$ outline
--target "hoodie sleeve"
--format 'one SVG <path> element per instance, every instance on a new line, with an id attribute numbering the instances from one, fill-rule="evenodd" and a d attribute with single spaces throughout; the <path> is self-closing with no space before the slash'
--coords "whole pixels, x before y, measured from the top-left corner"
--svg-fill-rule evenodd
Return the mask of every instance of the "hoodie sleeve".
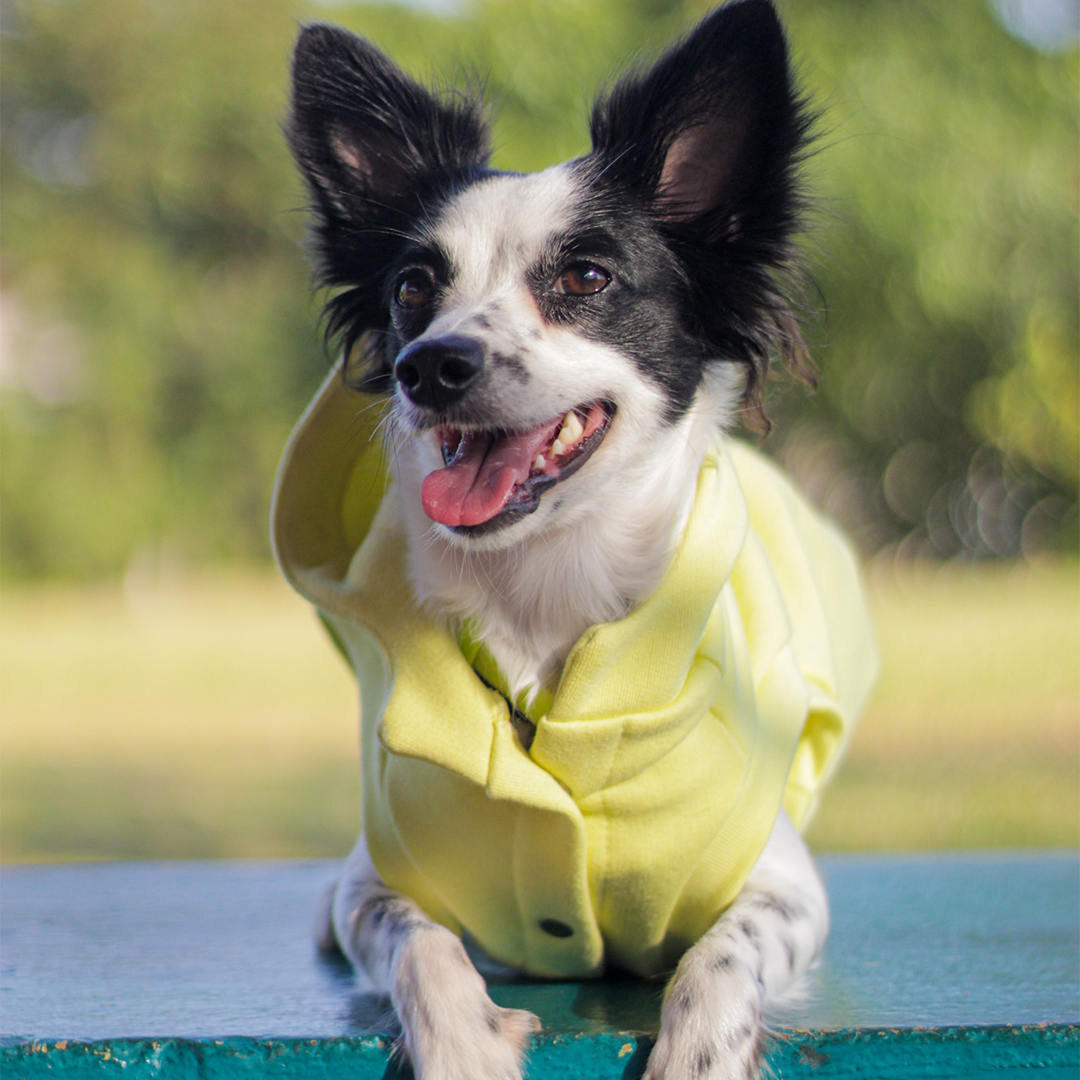
<path id="1" fill-rule="evenodd" d="M 796 750 L 784 798 L 785 808 L 798 828 L 805 828 L 812 816 L 820 791 L 839 761 L 876 678 L 878 663 L 873 632 L 854 553 L 845 538 L 796 491 L 788 479 L 766 458 L 735 441 L 728 445 L 747 500 L 751 528 L 768 552 L 773 571 L 787 607 L 798 664 L 808 689 L 808 712 Z"/>

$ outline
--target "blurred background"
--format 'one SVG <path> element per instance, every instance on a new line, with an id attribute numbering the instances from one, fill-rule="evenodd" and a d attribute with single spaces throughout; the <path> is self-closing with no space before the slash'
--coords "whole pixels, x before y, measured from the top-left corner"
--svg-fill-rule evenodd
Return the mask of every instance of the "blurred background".
<path id="1" fill-rule="evenodd" d="M 529 171 L 584 152 L 591 95 L 631 57 L 652 55 L 709 8 L 700 0 L 440 0 L 405 6 L 275 0 L 5 0 L 0 6 L 0 210 L 0 857 L 7 861 L 65 858 L 341 855 L 353 844 L 359 818 L 355 688 L 307 609 L 270 568 L 266 518 L 275 465 L 289 430 L 329 366 L 302 250 L 306 201 L 281 137 L 290 50 L 298 22 L 328 19 L 368 35 L 416 75 L 446 83 L 481 80 L 495 119 L 496 165 Z M 813 279 L 805 314 L 809 342 L 824 377 L 815 396 L 775 382 L 768 407 L 777 429 L 763 444 L 859 545 L 884 652 L 881 684 L 809 835 L 817 849 L 1074 846 L 1080 841 L 1080 514 L 1080 241 L 1078 237 L 1078 0 L 779 0 L 804 86 L 822 115 L 806 176 L 816 207 L 804 247 Z"/>

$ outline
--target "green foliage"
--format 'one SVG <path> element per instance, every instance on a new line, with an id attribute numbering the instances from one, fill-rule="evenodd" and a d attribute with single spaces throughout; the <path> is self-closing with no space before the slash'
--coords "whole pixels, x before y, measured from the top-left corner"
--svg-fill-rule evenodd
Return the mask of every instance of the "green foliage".
<path id="1" fill-rule="evenodd" d="M 1009 554 L 1051 543 L 1073 546 L 1079 455 L 1078 388 L 1077 52 L 1042 56 L 1005 34 L 982 2 L 820 0 L 791 8 L 793 38 L 806 42 L 806 80 L 827 111 L 813 177 L 828 214 L 814 243 L 814 272 L 830 308 L 821 394 L 800 412 L 803 426 L 792 447 L 830 443 L 849 497 L 853 486 L 863 507 L 878 505 L 878 514 L 862 512 L 865 541 L 870 548 L 913 527 L 913 547 L 928 546 L 942 553 Z M 844 516 L 844 483 L 834 490 L 835 509 Z"/>
<path id="2" fill-rule="evenodd" d="M 369 35 L 414 73 L 450 84 L 481 83 L 496 116 L 496 163 L 531 170 L 584 151 L 590 96 L 632 56 L 653 54 L 706 7 L 677 0 L 481 0 L 451 20 L 389 6 L 321 6 L 296 0 L 147 2 L 143 0 L 27 0 L 5 15 L 2 130 L 4 349 L 0 434 L 3 568 L 8 575 L 86 575 L 118 571 L 141 549 L 173 551 L 194 560 L 263 557 L 273 467 L 289 428 L 327 368 L 302 252 L 305 198 L 279 134 L 286 103 L 288 58 L 297 20 L 330 19 Z M 824 114 L 818 151 L 805 168 L 821 207 L 806 258 L 831 312 L 816 334 L 823 390 L 808 402 L 795 394 L 777 401 L 778 452 L 871 549 L 900 538 L 942 552 L 1009 553 L 1068 543 L 1078 481 L 1077 386 L 1076 51 L 1044 56 L 1007 35 L 981 0 L 791 0 L 784 7 L 807 89 Z"/>
<path id="3" fill-rule="evenodd" d="M 108 3 L 37 4 L 20 9 L 17 35 L 8 41 L 5 63 L 4 288 L 36 325 L 58 322 L 71 327 L 65 359 L 30 329 L 18 348 L 4 401 L 4 553 L 8 571 L 87 573 L 122 567 L 137 545 L 171 545 L 191 555 L 264 554 L 267 485 L 291 419 L 323 364 L 314 337 L 307 273 L 295 242 L 301 231 L 301 200 L 280 141 L 285 69 L 293 27 L 287 6 L 215 4 L 158 5 L 114 0 Z M 59 363 L 71 368 L 66 379 L 49 370 Z"/>

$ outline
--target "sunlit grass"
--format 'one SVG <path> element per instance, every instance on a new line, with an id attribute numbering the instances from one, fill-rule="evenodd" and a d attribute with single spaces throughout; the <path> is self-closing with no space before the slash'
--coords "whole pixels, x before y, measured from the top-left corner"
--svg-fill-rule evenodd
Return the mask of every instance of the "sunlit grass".
<path id="1" fill-rule="evenodd" d="M 54 585 L 5 587 L 0 608 L 0 853 L 6 861 L 66 858 L 339 855 L 349 850 L 359 822 L 355 687 L 307 606 L 269 573 L 239 573 L 129 581 L 126 586 L 82 588 Z M 1080 816 L 1080 577 L 1075 563 L 1039 566 L 877 570 L 868 576 L 885 666 L 879 688 L 809 834 L 817 849 L 1077 845 Z"/>
<path id="2" fill-rule="evenodd" d="M 330 648 L 311 610 L 270 572 L 126 582 L 126 586 L 78 589 L 54 585 L 5 588 L 0 606 L 0 851 L 4 859 L 331 854 L 345 847 L 359 817 L 355 687 L 338 655 Z"/>
<path id="3" fill-rule="evenodd" d="M 808 836 L 818 849 L 932 848 L 986 846 L 1075 846 L 1080 840 L 1080 575 L 1075 564 L 876 567 L 867 576 L 882 657 L 882 672 L 876 692 Z"/>

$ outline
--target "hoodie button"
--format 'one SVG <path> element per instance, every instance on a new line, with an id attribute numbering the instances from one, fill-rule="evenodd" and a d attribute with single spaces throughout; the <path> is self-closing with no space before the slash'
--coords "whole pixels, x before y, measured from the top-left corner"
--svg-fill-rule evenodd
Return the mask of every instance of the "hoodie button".
<path id="1" fill-rule="evenodd" d="M 554 919 L 547 918 L 540 920 L 539 925 L 542 930 L 553 937 L 562 938 L 567 938 L 573 935 L 573 929 L 564 923 Z"/>

